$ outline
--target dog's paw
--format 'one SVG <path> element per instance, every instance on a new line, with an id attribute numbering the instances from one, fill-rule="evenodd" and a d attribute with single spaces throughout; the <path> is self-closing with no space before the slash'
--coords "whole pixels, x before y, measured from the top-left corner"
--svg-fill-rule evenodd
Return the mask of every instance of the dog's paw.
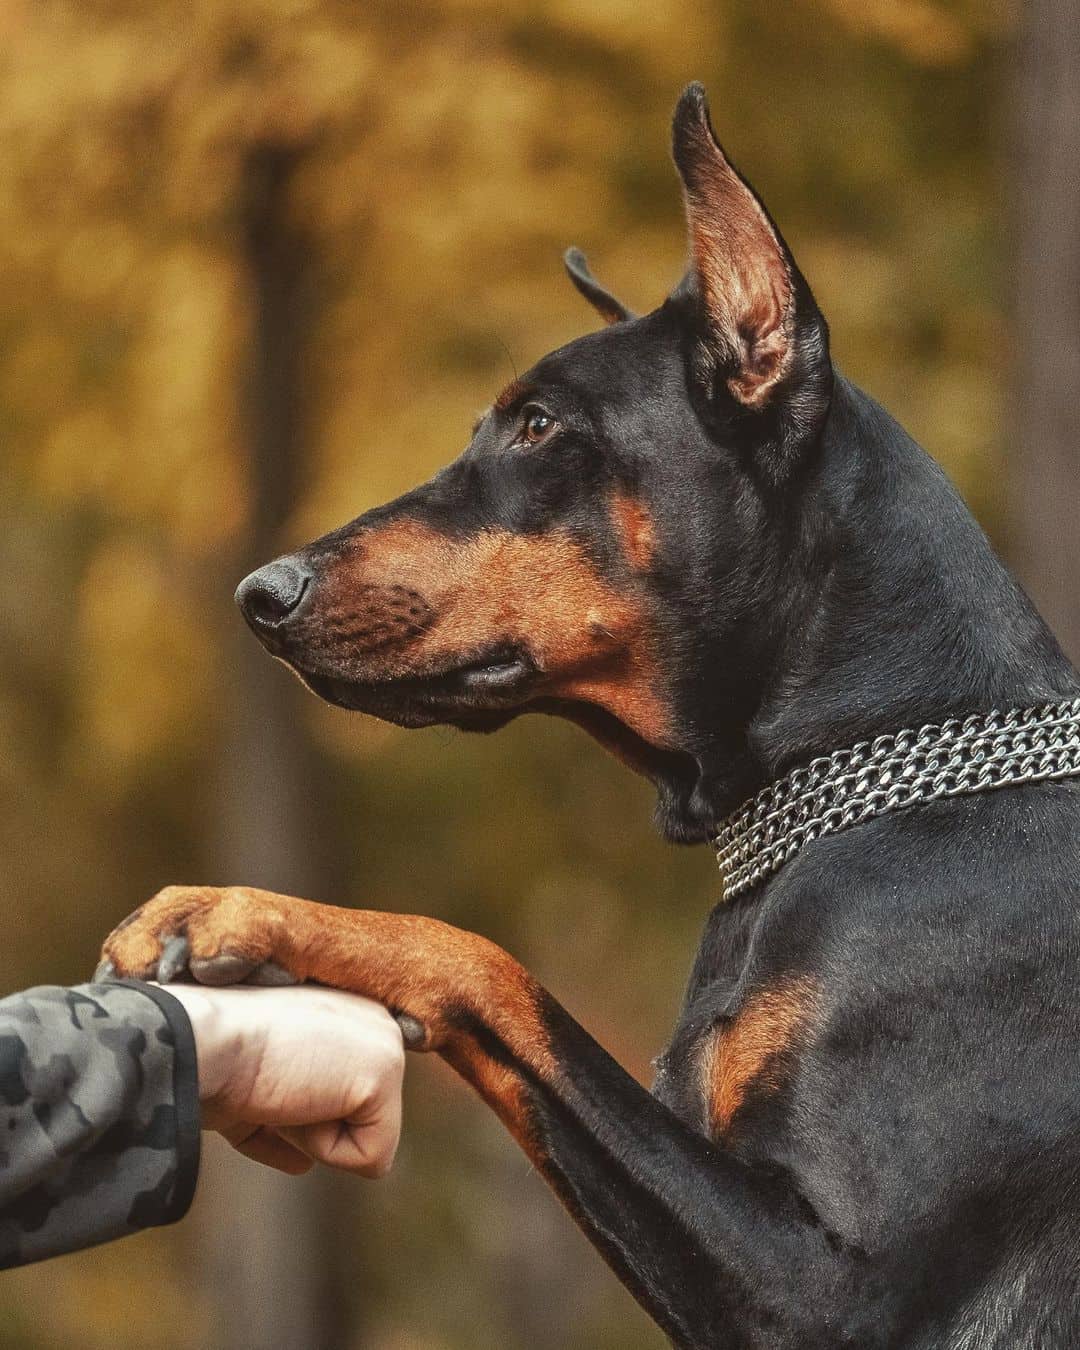
<path id="1" fill-rule="evenodd" d="M 121 922 L 105 941 L 95 979 L 130 978 L 167 982 L 185 979 L 218 986 L 242 983 L 280 986 L 299 982 L 276 958 L 282 916 L 267 894 L 242 887 L 170 886 Z"/>

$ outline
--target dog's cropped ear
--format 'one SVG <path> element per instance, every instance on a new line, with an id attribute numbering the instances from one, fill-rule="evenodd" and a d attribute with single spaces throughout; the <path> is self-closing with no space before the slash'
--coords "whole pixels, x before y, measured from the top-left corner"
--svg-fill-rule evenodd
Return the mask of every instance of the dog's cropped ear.
<path id="1" fill-rule="evenodd" d="M 683 183 L 691 252 L 689 287 L 699 298 L 704 374 L 715 390 L 721 383 L 742 407 L 763 411 L 783 399 L 797 395 L 803 378 L 816 374 L 819 385 L 825 377 L 820 364 L 828 366 L 827 328 L 787 247 L 761 201 L 725 155 L 714 134 L 703 87 L 695 83 L 685 90 L 674 113 L 673 154 Z"/>
<path id="2" fill-rule="evenodd" d="M 570 279 L 581 294 L 599 313 L 609 325 L 634 318 L 634 314 L 600 285 L 591 274 L 584 254 L 575 247 L 571 247 L 563 254 L 563 261 Z"/>

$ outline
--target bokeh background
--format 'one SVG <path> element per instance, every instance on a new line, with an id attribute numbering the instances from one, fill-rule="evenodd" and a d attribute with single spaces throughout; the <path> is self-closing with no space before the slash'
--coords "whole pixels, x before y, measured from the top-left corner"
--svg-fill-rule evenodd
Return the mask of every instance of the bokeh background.
<path id="1" fill-rule="evenodd" d="M 668 115 L 684 82 L 706 79 L 720 136 L 768 200 L 830 318 L 839 364 L 890 407 L 942 462 L 1075 650 L 1080 646 L 1075 535 L 1080 355 L 1080 14 L 1075 0 L 794 0 L 366 0 L 0 0 L 0 989 L 86 978 L 105 930 L 168 881 L 242 881 L 362 906 L 429 913 L 486 933 L 520 956 L 617 1056 L 644 1078 L 675 1014 L 693 947 L 717 887 L 708 850 L 674 851 L 651 834 L 650 793 L 571 727 L 524 719 L 493 739 L 399 731 L 316 704 L 242 632 L 230 592 L 247 569 L 424 479 L 464 445 L 472 418 L 513 371 L 595 323 L 560 271 L 560 250 L 575 242 L 633 308 L 655 305 L 680 276 L 685 245 L 677 184 L 668 156 Z M 663 1341 L 568 1222 L 496 1121 L 439 1062 L 411 1060 L 406 1137 L 394 1176 L 377 1186 L 325 1176 L 290 1182 L 209 1145 L 193 1214 L 181 1226 L 2 1277 L 0 1346 L 170 1350 L 524 1350 L 659 1347 Z"/>

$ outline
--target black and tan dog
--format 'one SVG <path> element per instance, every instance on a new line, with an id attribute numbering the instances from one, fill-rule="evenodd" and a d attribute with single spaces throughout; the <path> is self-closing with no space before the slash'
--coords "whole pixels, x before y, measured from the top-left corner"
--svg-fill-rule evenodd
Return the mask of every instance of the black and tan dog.
<path id="1" fill-rule="evenodd" d="M 440 1053 L 498 1112 L 604 1258 L 676 1344 L 695 1347 L 1063 1347 L 1080 1345 L 1080 784 L 1068 779 L 922 802 L 817 839 L 710 916 L 675 1032 L 652 1095 L 626 1074 L 514 959 L 484 939 L 426 918 L 343 910 L 242 888 L 170 887 L 109 938 L 104 955 L 121 974 L 173 974 L 182 962 L 208 983 L 241 978 L 260 963 L 377 998 L 398 1014 L 411 1044 Z M 659 826 L 672 841 L 708 841 L 740 802 L 809 759 L 905 727 L 1076 698 L 1079 679 L 938 468 L 878 406 L 833 370 L 825 321 L 768 213 L 716 144 L 701 87 L 690 87 L 674 115 L 674 154 L 685 191 L 692 255 L 688 276 L 658 310 L 637 319 L 603 291 L 571 253 L 569 271 L 610 324 L 548 356 L 499 395 L 463 454 L 427 484 L 248 577 L 237 598 L 255 634 L 325 700 L 402 724 L 491 731 L 526 710 L 570 717 L 657 785 Z"/>

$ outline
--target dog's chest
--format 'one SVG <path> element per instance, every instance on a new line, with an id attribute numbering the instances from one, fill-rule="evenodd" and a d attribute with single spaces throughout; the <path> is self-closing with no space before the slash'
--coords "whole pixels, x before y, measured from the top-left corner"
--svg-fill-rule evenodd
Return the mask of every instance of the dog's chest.
<path id="1" fill-rule="evenodd" d="M 785 1081 L 789 1067 L 816 1022 L 820 994 L 812 977 L 777 971 L 762 957 L 747 908 L 718 908 L 711 914 L 692 972 L 681 1017 L 666 1051 L 658 1058 L 654 1093 L 693 1127 L 714 1137 L 723 1135 L 748 1103 L 776 1093 Z"/>
<path id="2" fill-rule="evenodd" d="M 776 1096 L 788 1081 L 792 1065 L 814 1027 L 818 1004 L 817 987 L 806 976 L 780 979 L 748 989 L 715 987 L 689 1009 L 669 1047 L 657 1062 L 656 1095 L 687 1122 L 715 1139 L 725 1135 L 746 1105 Z"/>

